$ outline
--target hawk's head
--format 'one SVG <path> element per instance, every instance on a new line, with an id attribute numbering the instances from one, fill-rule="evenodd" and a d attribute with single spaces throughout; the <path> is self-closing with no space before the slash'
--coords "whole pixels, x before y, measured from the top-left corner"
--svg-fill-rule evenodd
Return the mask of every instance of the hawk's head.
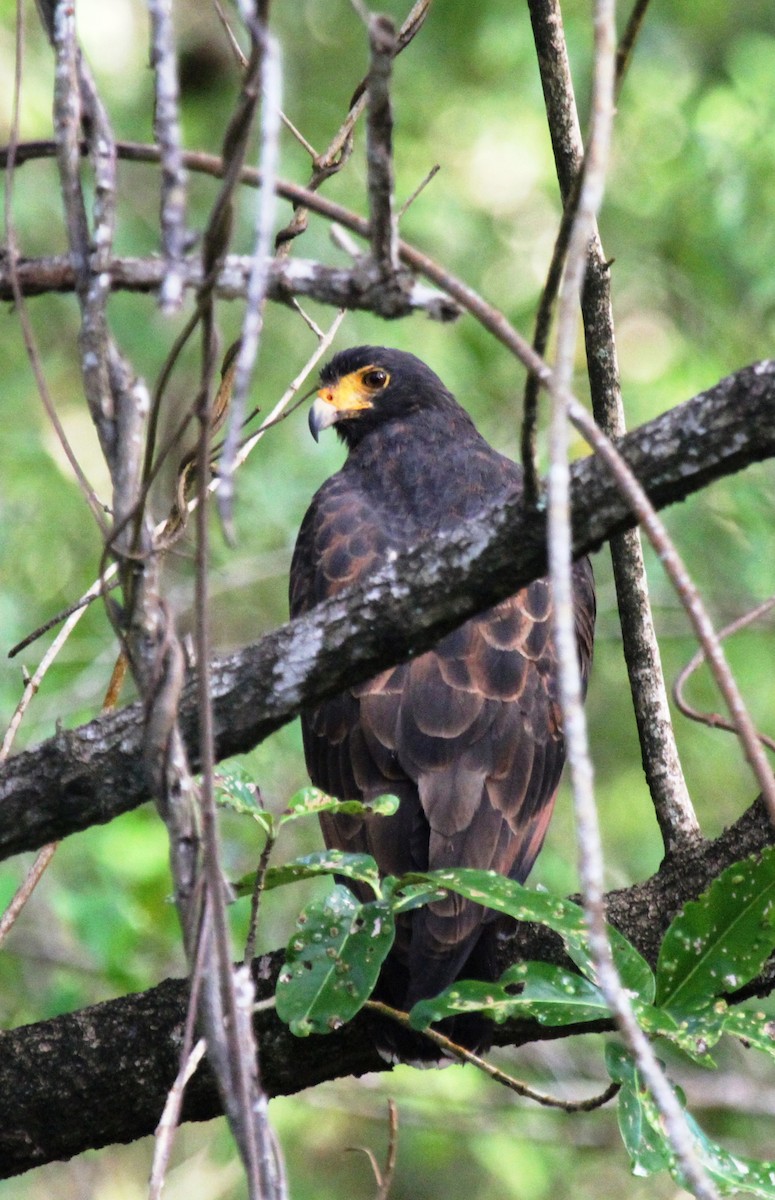
<path id="1" fill-rule="evenodd" d="M 411 414 L 432 409 L 458 408 L 457 402 L 438 377 L 417 357 L 409 353 L 382 347 L 363 346 L 341 351 L 321 370 L 320 387 L 309 415 L 309 425 L 315 441 L 323 429 L 336 424 L 339 436 L 349 445 L 355 444 L 366 432 L 395 418 L 405 418 Z"/>

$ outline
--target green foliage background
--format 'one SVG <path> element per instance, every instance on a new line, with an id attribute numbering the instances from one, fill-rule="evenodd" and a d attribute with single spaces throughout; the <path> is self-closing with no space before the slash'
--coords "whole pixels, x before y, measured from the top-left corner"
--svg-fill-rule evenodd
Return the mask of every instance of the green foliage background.
<path id="1" fill-rule="evenodd" d="M 653 3 L 619 105 L 611 177 L 600 226 L 612 273 L 624 396 L 631 427 L 770 352 L 775 332 L 775 227 L 771 184 L 775 171 L 775 14 L 770 1 L 689 0 L 679 6 Z M 437 0 L 425 29 L 394 68 L 398 200 L 410 194 L 436 161 L 442 171 L 402 220 L 402 234 L 477 288 L 528 335 L 558 221 L 559 205 L 526 4 Z M 569 1117 L 525 1107 L 465 1069 L 419 1073 L 403 1067 L 385 1079 L 345 1080 L 272 1105 L 296 1200 L 370 1196 L 375 1190 L 366 1156 L 343 1151 L 362 1144 L 384 1157 L 387 1094 L 399 1101 L 401 1129 L 394 1199 L 447 1197 L 524 1199 L 673 1196 L 669 1179 L 631 1179 L 611 1112 Z M 148 807 L 65 842 L 0 957 L 0 1022 L 9 1027 L 149 985 L 182 968 L 162 827 Z M 9 717 L 20 692 L 20 666 L 5 659 L 6 649 L 90 585 L 101 557 L 99 538 L 45 420 L 11 309 L 3 315 L 0 523 L 0 711 Z M 294 534 L 313 490 L 342 458 L 333 436 L 316 448 L 299 413 L 268 436 L 240 479 L 236 551 L 214 538 L 212 630 L 221 651 L 254 639 L 286 618 L 286 578 Z M 659 865 L 660 844 L 641 773 L 620 651 L 609 566 L 604 552 L 596 559 L 601 614 L 589 711 L 610 885 L 644 878 Z M 670 512 L 669 525 L 719 625 L 773 591 L 775 471 L 765 463 Z M 346 0 L 301 0 L 275 6 L 273 21 L 284 51 L 286 112 L 319 151 L 335 132 L 367 63 L 363 27 Z M 420 354 L 447 381 L 496 447 L 516 457 L 523 372 L 469 317 L 443 328 L 418 317 L 392 326 L 360 313 L 346 317 L 337 345 L 382 341 Z M 147 66 L 146 18 L 141 0 L 78 0 L 82 39 L 121 138 L 151 141 L 152 79 Z M 235 73 L 215 15 L 189 0 L 179 5 L 186 147 L 217 152 L 236 91 Z M 17 744 L 29 745 L 98 712 L 115 653 L 106 617 L 94 606 L 46 679 Z M 708 1129 L 749 1155 L 770 1156 L 767 1122 L 775 1091 L 732 1051 L 692 1095 L 692 1076 L 681 1076 Z M 77 313 L 71 296 L 29 302 L 53 398 L 92 481 L 105 496 L 105 482 L 82 399 L 76 352 Z M 705 831 L 714 834 L 752 800 L 755 786 L 731 738 L 677 721 L 688 782 Z M 150 1148 L 145 1144 L 101 1153 L 0 1185 L 0 1198 L 144 1196 Z M 226 1133 L 217 1124 L 182 1131 L 167 1196 L 241 1197 L 240 1174 Z M 23 254 L 61 253 L 65 246 L 54 164 L 42 160 L 22 167 L 14 182 L 13 213 Z M 253 398 L 267 412 L 312 349 L 313 337 L 294 313 L 271 308 Z M 113 299 L 110 312 L 121 343 L 145 377 L 152 381 L 182 320 L 164 320 L 147 297 Z M 118 251 L 146 254 L 157 248 L 157 178 L 150 167 L 123 164 Z M 600 1078 L 601 1049 L 592 1038 L 548 1044 L 509 1055 L 513 1070 L 550 1088 L 565 1078 Z M 20 125 L 22 139 L 51 136 L 52 57 L 29 9 Z M 737 636 L 728 651 L 760 727 L 772 729 L 772 623 Z M 295 725 L 246 757 L 268 807 L 280 808 L 306 777 Z M 694 652 L 685 620 L 651 556 L 650 577 L 668 680 Z M 567 893 L 576 889 L 572 816 L 564 800 L 532 880 Z M 570 0 L 565 13 L 579 106 L 586 113 L 591 51 L 591 5 Z M 299 908 L 321 885 L 307 884 L 268 896 L 260 950 L 282 943 Z M 236 878 L 254 868 L 258 841 L 250 822 L 224 816 L 227 868 Z M 364 213 L 363 136 L 359 132 L 352 161 L 324 192 Z M 0 128 L 10 126 L 13 73 L 13 13 L 0 11 Z M 189 621 L 192 546 L 186 542 L 168 569 L 171 592 L 184 628 Z M 333 263 L 344 259 L 314 216 L 296 252 Z M 305 152 L 284 132 L 281 174 L 303 184 L 310 173 Z M 192 228 L 216 193 L 213 181 L 191 177 Z M 299 825 L 278 850 L 288 856 L 317 847 L 315 832 Z M 175 379 L 172 393 L 184 404 L 197 377 L 193 352 Z M 253 196 L 245 193 L 234 249 L 249 250 Z M 0 902 L 12 896 L 26 862 L 0 867 Z M 222 304 L 223 344 L 237 335 L 241 313 Z M 699 706 L 719 707 L 709 683 L 698 679 L 691 690 Z M 245 931 L 246 901 L 234 906 L 235 931 Z M 409 6 L 391 0 L 382 6 L 400 20 Z M 729 1080 L 747 1088 L 735 1112 Z M 31 671 L 41 651 L 35 646 L 21 656 Z M 309 306 L 321 323 L 331 314 Z"/>

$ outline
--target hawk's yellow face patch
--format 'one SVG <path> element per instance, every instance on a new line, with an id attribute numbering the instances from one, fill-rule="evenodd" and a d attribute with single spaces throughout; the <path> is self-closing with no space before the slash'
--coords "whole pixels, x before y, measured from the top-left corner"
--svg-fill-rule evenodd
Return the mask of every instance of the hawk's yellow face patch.
<path id="1" fill-rule="evenodd" d="M 322 388 L 317 392 L 318 398 L 331 405 L 342 415 L 366 408 L 372 407 L 372 397 L 389 385 L 390 375 L 380 367 L 369 365 L 345 376 L 331 385 Z"/>
<path id="2" fill-rule="evenodd" d="M 318 390 L 309 418 L 310 428 L 316 440 L 320 431 L 356 413 L 373 407 L 373 398 L 388 386 L 390 379 L 389 373 L 380 367 L 373 365 L 367 365 Z"/>

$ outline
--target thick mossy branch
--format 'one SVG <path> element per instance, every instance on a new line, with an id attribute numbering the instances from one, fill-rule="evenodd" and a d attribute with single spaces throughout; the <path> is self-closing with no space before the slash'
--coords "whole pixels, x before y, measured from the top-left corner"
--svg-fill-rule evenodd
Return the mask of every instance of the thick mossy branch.
<path id="1" fill-rule="evenodd" d="M 511 503 L 401 557 L 357 589 L 343 594 L 213 665 L 212 678 L 216 752 L 219 759 L 250 749 L 309 705 L 429 647 L 444 633 L 546 571 L 544 513 L 526 513 L 518 495 Z M 138 703 L 53 738 L 11 759 L 0 773 L 0 858 L 38 847 L 118 815 L 151 798 L 143 769 L 144 710 Z M 775 361 L 744 368 L 706 392 L 631 432 L 619 446 L 656 507 L 662 508 L 749 464 L 775 455 Z M 574 552 L 587 552 L 634 523 L 632 515 L 602 464 L 592 456 L 573 465 L 573 503 Z M 190 680 L 184 692 L 180 721 L 194 767 L 198 762 L 195 682 Z"/>
<path id="2" fill-rule="evenodd" d="M 176 1074 L 186 1015 L 187 983 L 170 979 L 151 990 L 0 1034 L 0 1177 L 11 1176 L 42 1164 L 115 1142 L 128 1142 L 153 1132 Z M 770 843 L 774 836 L 761 803 L 754 804 L 737 823 L 713 842 L 699 843 L 666 862 L 651 880 L 607 896 L 609 917 L 654 965 L 662 933 L 684 903 L 700 894 L 724 868 Z M 374 1018 L 364 1013 L 338 1032 L 327 1036 L 293 1037 L 269 1007 L 256 1016 L 256 1030 L 260 1040 L 262 1080 L 269 1095 L 291 1094 L 331 1079 L 389 1068 L 373 1049 Z M 502 939 L 502 967 L 527 959 L 556 960 L 561 950 L 559 939 L 541 927 L 524 925 Z M 183 1119 L 204 1120 L 221 1114 L 214 1082 L 204 1062 L 187 1088 Z M 553 1029 L 531 1023 L 510 1023 L 495 1028 L 496 1044 L 515 1045 L 579 1032 L 570 1026 Z M 284 954 L 278 950 L 253 962 L 258 1001 L 271 998 Z M 775 982 L 771 969 L 745 991 L 747 995 L 767 993 Z"/>

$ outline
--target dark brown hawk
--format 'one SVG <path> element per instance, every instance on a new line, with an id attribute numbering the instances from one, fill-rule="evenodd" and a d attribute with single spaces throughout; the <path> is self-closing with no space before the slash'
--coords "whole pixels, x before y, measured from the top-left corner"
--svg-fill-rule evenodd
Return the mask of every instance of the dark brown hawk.
<path id="1" fill-rule="evenodd" d="M 392 817 L 324 816 L 321 820 L 326 845 L 347 851 L 372 853 L 383 875 L 455 866 L 492 869 L 523 882 L 540 850 L 552 811 L 564 759 L 548 580 L 540 579 L 443 638 L 434 649 L 324 703 L 301 716 L 305 754 L 312 782 L 335 797 L 370 799 L 389 792 L 400 797 L 399 811 Z M 297 616 L 379 568 L 391 552 L 401 552 L 512 498 L 521 488 L 521 468 L 491 448 L 440 379 L 419 358 L 396 350 L 367 346 L 342 351 L 324 369 L 309 421 L 313 436 L 332 424 L 349 450 L 345 465 L 318 490 L 303 521 L 294 552 L 290 583 L 291 614 Z M 462 975 L 492 979 L 495 914 L 451 893 L 446 899 L 407 914 L 381 978 L 379 996 L 402 1009 L 437 993 Z M 575 612 L 579 655 L 585 682 L 592 655 L 595 603 L 591 568 L 586 558 L 574 566 Z M 481 1041 L 480 1032 L 464 1035 L 470 1041 Z"/>

